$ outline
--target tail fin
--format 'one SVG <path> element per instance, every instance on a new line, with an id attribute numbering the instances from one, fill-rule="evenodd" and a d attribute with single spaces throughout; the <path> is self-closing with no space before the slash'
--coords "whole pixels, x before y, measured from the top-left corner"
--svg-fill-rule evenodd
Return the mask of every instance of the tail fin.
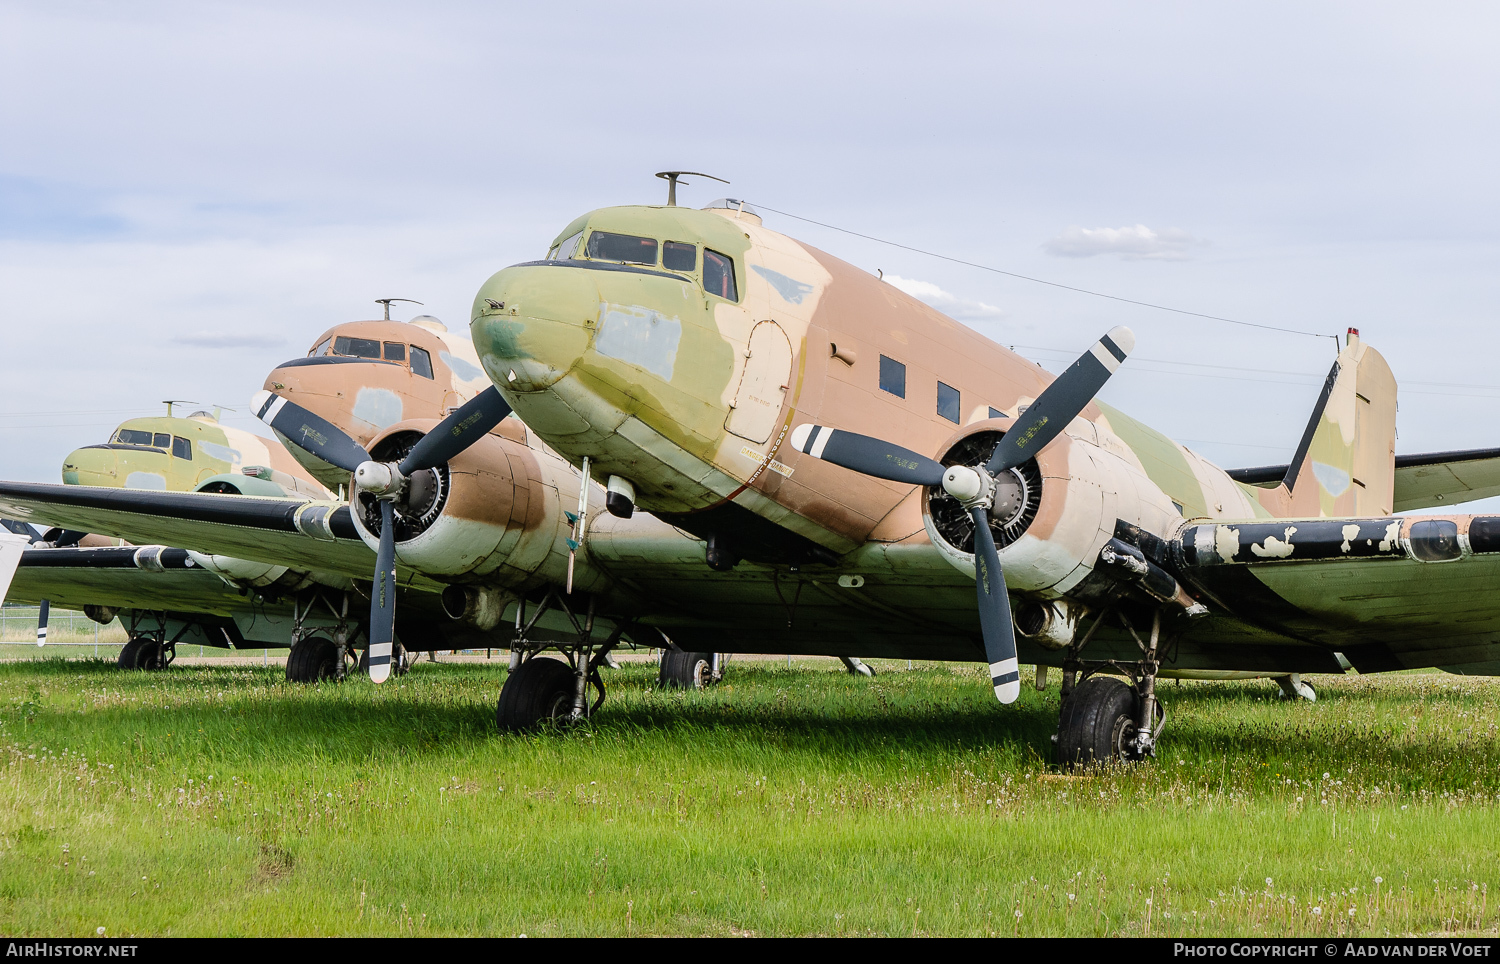
<path id="1" fill-rule="evenodd" d="M 1360 342 L 1356 329 L 1350 329 L 1348 343 L 1336 360 L 1278 493 L 1284 501 L 1285 515 L 1307 517 L 1350 517 L 1390 515 L 1394 501 L 1394 449 L 1397 382 L 1381 354 Z"/>

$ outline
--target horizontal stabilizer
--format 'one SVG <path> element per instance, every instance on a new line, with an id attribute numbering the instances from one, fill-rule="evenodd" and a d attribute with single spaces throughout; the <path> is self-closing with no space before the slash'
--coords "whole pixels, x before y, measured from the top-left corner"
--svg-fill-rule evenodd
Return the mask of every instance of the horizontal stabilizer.
<path id="1" fill-rule="evenodd" d="M 1394 502 L 1393 511 L 1397 512 L 1445 506 L 1500 495 L 1500 449 L 1475 449 L 1445 452 L 1399 455 L 1395 456 Z M 1228 476 L 1240 482 L 1259 485 L 1280 482 L 1289 470 L 1287 465 L 1263 466 L 1228 470 Z"/>

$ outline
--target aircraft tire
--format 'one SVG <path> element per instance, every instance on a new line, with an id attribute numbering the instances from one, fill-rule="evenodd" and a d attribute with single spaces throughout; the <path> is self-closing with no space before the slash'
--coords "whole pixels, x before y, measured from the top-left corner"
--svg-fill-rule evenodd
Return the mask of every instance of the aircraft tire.
<path id="1" fill-rule="evenodd" d="M 1062 707 L 1056 747 L 1057 762 L 1066 767 L 1084 767 L 1135 759 L 1135 752 L 1125 750 L 1125 742 L 1134 736 L 1139 700 L 1133 688 L 1121 680 L 1110 676 L 1092 676 L 1076 688 Z"/>
<path id="2" fill-rule="evenodd" d="M 338 674 L 338 649 L 336 644 L 326 637 L 312 636 L 301 640 L 291 648 L 286 665 L 286 680 L 296 683 L 313 683 L 336 679 Z"/>
<path id="3" fill-rule="evenodd" d="M 550 721 L 565 723 L 571 719 L 575 690 L 574 670 L 566 663 L 550 658 L 533 658 L 523 663 L 507 677 L 497 703 L 496 720 L 498 728 L 504 732 L 531 732 Z"/>
<path id="4" fill-rule="evenodd" d="M 695 690 L 702 690 L 714 682 L 712 671 L 713 657 L 712 653 L 665 650 L 662 655 L 658 684 L 664 688 L 675 688 Z"/>
<path id="5" fill-rule="evenodd" d="M 132 636 L 122 649 L 117 660 L 117 666 L 122 669 L 155 671 L 165 669 L 166 662 L 162 657 L 156 640 L 149 636 Z"/>

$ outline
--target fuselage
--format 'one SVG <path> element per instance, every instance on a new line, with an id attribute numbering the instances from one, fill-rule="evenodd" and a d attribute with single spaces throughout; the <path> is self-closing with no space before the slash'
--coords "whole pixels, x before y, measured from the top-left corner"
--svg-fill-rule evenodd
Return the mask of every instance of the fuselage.
<path id="1" fill-rule="evenodd" d="M 104 443 L 82 446 L 69 454 L 61 467 L 63 483 L 167 491 L 191 491 L 223 475 L 233 480 L 259 480 L 273 483 L 287 494 L 326 499 L 328 494 L 279 444 L 223 424 L 210 412 L 198 412 L 188 417 L 161 416 L 125 420 Z"/>
<path id="2" fill-rule="evenodd" d="M 864 476 L 801 455 L 785 442 L 790 429 L 807 421 L 886 439 L 941 459 L 976 432 L 1002 432 L 1053 378 L 1039 367 L 857 267 L 764 227 L 756 215 L 732 204 L 699 211 L 676 207 L 618 207 L 594 211 L 567 225 L 543 259 L 506 268 L 485 282 L 474 303 L 470 332 L 483 367 L 525 423 L 576 465 L 588 456 L 595 479 L 619 476 L 633 484 L 639 506 L 703 538 L 719 537 L 750 561 L 798 563 L 842 557 L 864 544 L 933 540 L 963 569 L 965 553 L 934 530 L 925 491 Z M 1269 517 L 1280 507 L 1269 491 L 1241 485 L 1194 453 L 1118 411 L 1093 403 L 1035 461 L 1042 494 L 1024 533 L 1004 548 L 1007 579 L 1013 589 L 1062 594 L 1084 579 L 1119 519 L 1168 538 L 1188 519 Z"/>

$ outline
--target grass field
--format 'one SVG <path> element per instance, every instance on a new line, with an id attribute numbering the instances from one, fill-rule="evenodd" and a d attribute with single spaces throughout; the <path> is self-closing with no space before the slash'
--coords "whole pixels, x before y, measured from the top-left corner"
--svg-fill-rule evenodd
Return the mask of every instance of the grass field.
<path id="1" fill-rule="evenodd" d="M 1488 885 L 1500 882 L 1499 682 L 1433 674 L 1315 679 L 1317 704 L 1283 704 L 1269 682 L 1165 684 L 1170 723 L 1157 762 L 1075 778 L 1048 765 L 1058 692 L 1026 690 L 1017 706 L 998 707 L 979 666 L 882 664 L 878 679 L 853 678 L 823 663 L 731 663 L 729 681 L 706 694 L 657 691 L 649 664 L 610 671 L 611 700 L 590 726 L 524 738 L 495 733 L 492 714 L 504 664 L 423 664 L 399 682 L 290 687 L 277 667 L 175 668 L 165 674 L 123 673 L 100 661 L 50 659 L 0 664 L 0 932 L 15 934 L 203 935 L 1046 934 L 1050 935 L 1497 933 Z"/>

